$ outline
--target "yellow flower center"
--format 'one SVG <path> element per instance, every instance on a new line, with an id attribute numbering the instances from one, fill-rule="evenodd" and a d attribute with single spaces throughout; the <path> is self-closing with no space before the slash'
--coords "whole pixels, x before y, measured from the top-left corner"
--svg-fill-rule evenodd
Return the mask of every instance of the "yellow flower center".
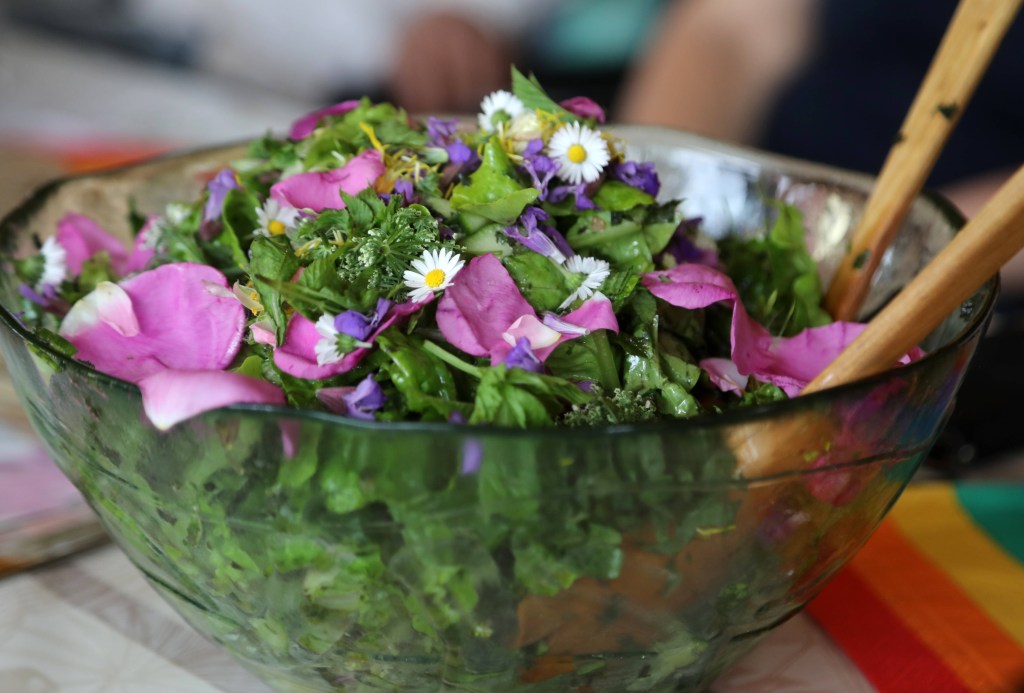
<path id="1" fill-rule="evenodd" d="M 579 144 L 572 144 L 567 151 L 567 157 L 571 163 L 582 164 L 587 158 L 587 153 L 585 148 Z"/>
<path id="2" fill-rule="evenodd" d="M 282 221 L 274 219 L 276 220 L 271 220 L 268 224 L 268 230 L 271 235 L 280 235 L 286 232 L 286 227 Z"/>
<path id="3" fill-rule="evenodd" d="M 436 289 L 444 283 L 446 276 L 444 271 L 440 269 L 432 269 L 425 275 L 424 279 L 426 286 L 432 289 Z"/>

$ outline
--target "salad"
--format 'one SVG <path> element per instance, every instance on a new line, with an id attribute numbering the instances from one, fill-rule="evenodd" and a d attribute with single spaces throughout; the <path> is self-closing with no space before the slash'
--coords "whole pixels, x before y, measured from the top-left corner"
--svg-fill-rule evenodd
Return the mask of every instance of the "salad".
<path id="1" fill-rule="evenodd" d="M 301 117 L 286 136 L 268 135 L 251 143 L 246 157 L 210 176 L 199 199 L 172 204 L 160 215 L 133 215 L 134 243 L 130 249 L 87 216 L 87 210 L 65 216 L 34 257 L 15 262 L 24 299 L 23 318 L 58 349 L 108 374 L 138 384 L 149 419 L 161 430 L 205 410 L 236 403 L 268 403 L 323 410 L 367 421 L 438 421 L 520 427 L 601 425 L 686 417 L 794 395 L 858 333 L 860 325 L 832 323 L 819 306 L 821 291 L 816 268 L 805 248 L 800 213 L 778 202 L 772 229 L 763 239 L 712 241 L 701 233 L 700 220 L 681 217 L 678 200 L 660 200 L 658 175 L 651 163 L 630 160 L 625 143 L 603 127 L 604 112 L 584 96 L 555 104 L 536 81 L 513 70 L 512 89 L 487 96 L 475 123 L 429 118 L 420 122 L 393 105 L 351 100 Z"/>
<path id="2" fill-rule="evenodd" d="M 475 122 L 414 119 L 397 107 L 363 100 L 341 103 L 300 118 L 286 135 L 260 137 L 228 168 L 207 172 L 199 197 L 131 218 L 132 244 L 125 244 L 80 209 L 40 233 L 39 253 L 7 260 L 20 282 L 19 319 L 55 350 L 138 387 L 110 387 L 84 369 L 51 368 L 41 380 L 38 419 L 56 457 L 149 580 L 194 625 L 283 690 L 538 693 L 694 690 L 707 684 L 759 636 L 791 615 L 869 531 L 917 464 L 919 447 L 875 460 L 870 431 L 921 429 L 935 407 L 906 407 L 886 390 L 835 415 L 858 423 L 835 446 L 859 464 L 822 457 L 823 473 L 747 481 L 735 478 L 735 455 L 716 427 L 644 426 L 647 422 L 692 417 L 792 397 L 861 330 L 858 324 L 832 322 L 819 307 L 821 289 L 797 209 L 769 199 L 770 229 L 712 241 L 675 200 L 660 198 L 658 171 L 635 159 L 589 98 L 552 101 L 536 80 L 513 71 L 511 91 L 488 95 Z M 32 347 L 17 366 L 26 374 L 48 351 Z M 274 404 L 251 411 L 229 404 Z"/>

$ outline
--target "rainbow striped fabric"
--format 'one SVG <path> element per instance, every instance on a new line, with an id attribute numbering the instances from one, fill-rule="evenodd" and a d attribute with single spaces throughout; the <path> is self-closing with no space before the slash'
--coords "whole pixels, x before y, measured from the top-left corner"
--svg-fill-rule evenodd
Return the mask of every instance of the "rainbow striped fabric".
<path id="1" fill-rule="evenodd" d="M 808 611 L 849 656 L 880 693 L 929 692 L 1019 693 L 1024 690 L 1024 484 L 961 483 L 956 484 L 933 482 L 909 487 L 865 547 L 810 605 Z"/>

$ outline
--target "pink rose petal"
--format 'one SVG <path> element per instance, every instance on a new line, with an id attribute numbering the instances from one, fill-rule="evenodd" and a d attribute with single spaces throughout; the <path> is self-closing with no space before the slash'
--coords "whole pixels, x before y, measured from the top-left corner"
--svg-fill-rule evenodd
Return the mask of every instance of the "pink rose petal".
<path id="1" fill-rule="evenodd" d="M 281 204 L 300 209 L 310 209 L 317 212 L 327 209 L 343 209 L 344 205 L 339 191 L 354 195 L 369 187 L 383 174 L 385 169 L 380 153 L 375 150 L 367 150 L 354 157 L 342 167 L 328 171 L 295 174 L 276 183 L 270 188 L 270 196 Z"/>
<path id="2" fill-rule="evenodd" d="M 146 269 L 154 254 L 153 246 L 150 242 L 149 235 L 155 232 L 159 217 L 151 214 L 137 235 L 131 251 L 121 269 L 121 274 L 128 274 L 142 271 Z"/>
<path id="3" fill-rule="evenodd" d="M 476 356 L 488 354 L 497 347 L 509 348 L 502 338 L 503 333 L 522 315 L 535 315 L 534 309 L 522 295 L 514 281 L 499 259 L 490 253 L 472 259 L 460 272 L 457 282 L 447 288 L 438 305 L 437 318 L 438 326 L 447 340 L 465 353 Z"/>
<path id="4" fill-rule="evenodd" d="M 749 380 L 749 376 L 741 374 L 737 368 L 735 363 L 729 359 L 717 358 L 708 358 L 700 361 L 700 367 L 707 372 L 711 381 L 723 392 L 732 392 L 737 395 L 742 395 L 746 388 Z"/>
<path id="5" fill-rule="evenodd" d="M 809 328 L 791 338 L 776 338 L 749 316 L 731 279 L 716 269 L 700 264 L 681 264 L 669 270 L 644 275 L 642 284 L 654 295 L 673 305 L 690 309 L 703 308 L 717 302 L 731 303 L 733 311 L 731 329 L 731 360 L 739 375 L 755 377 L 759 381 L 772 383 L 780 387 L 790 396 L 795 396 L 849 344 L 858 336 L 865 326 L 859 323 L 837 322 L 821 327 Z M 716 375 L 720 388 L 731 391 L 738 380 L 734 377 L 726 378 L 720 370 Z"/>
<path id="6" fill-rule="evenodd" d="M 85 262 L 98 253 L 107 252 L 114 270 L 120 274 L 129 254 L 122 242 L 85 215 L 74 213 L 68 213 L 58 221 L 56 240 L 67 252 L 67 262 L 69 273 L 73 276 L 79 275 Z"/>
<path id="7" fill-rule="evenodd" d="M 108 289 L 109 295 L 87 296 L 82 301 L 99 303 L 98 320 L 66 319 L 60 331 L 77 349 L 76 358 L 90 363 L 100 371 L 133 382 L 163 369 L 198 370 L 219 370 L 229 365 L 238 351 L 245 329 L 245 310 L 233 296 L 225 296 L 219 289 L 227 289 L 227 281 L 221 273 L 212 267 L 188 263 L 167 264 L 121 282 L 119 289 L 128 296 L 139 330 L 125 329 L 123 299 Z"/>
<path id="8" fill-rule="evenodd" d="M 547 326 L 531 312 L 516 319 L 502 335 L 503 341 L 511 347 L 514 347 L 518 340 L 525 337 L 529 342 L 531 350 L 552 346 L 558 343 L 563 334 Z"/>
<path id="9" fill-rule="evenodd" d="M 293 140 L 300 140 L 309 136 L 319 125 L 324 118 L 337 115 L 342 115 L 356 108 L 359 104 L 359 100 L 347 100 L 309 113 L 295 121 L 292 125 L 288 137 Z"/>
<path id="10" fill-rule="evenodd" d="M 593 119 L 598 123 L 604 123 L 606 119 L 605 113 L 602 107 L 590 98 L 583 96 L 577 96 L 559 102 L 560 106 L 576 116 L 583 118 Z"/>
<path id="11" fill-rule="evenodd" d="M 139 380 L 138 385 L 142 393 L 143 407 L 147 416 L 157 429 L 166 430 L 180 422 L 207 411 L 235 404 L 285 404 L 285 396 L 279 388 L 262 380 L 227 371 L 196 371 L 165 369 L 149 375 Z"/>
<path id="12" fill-rule="evenodd" d="M 250 325 L 250 332 L 254 342 L 260 344 L 275 346 L 277 341 L 274 330 L 257 322 Z"/>
<path id="13" fill-rule="evenodd" d="M 94 290 L 75 303 L 65 316 L 59 330 L 60 335 L 72 342 L 82 334 L 104 326 L 120 336 L 129 338 L 138 335 L 140 328 L 130 297 L 121 287 L 110 282 L 100 282 Z"/>

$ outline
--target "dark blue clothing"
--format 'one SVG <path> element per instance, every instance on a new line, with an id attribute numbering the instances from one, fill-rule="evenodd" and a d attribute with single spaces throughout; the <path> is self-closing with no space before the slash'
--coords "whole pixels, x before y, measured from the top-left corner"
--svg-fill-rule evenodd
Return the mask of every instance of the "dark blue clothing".
<path id="1" fill-rule="evenodd" d="M 782 95 L 768 121 L 760 146 L 772 151 L 861 171 L 878 173 L 931 61 L 957 4 L 954 0 L 823 0 L 817 57 Z M 937 186 L 992 169 L 1024 164 L 1024 16 L 1018 16 L 940 157 L 929 183 Z"/>

